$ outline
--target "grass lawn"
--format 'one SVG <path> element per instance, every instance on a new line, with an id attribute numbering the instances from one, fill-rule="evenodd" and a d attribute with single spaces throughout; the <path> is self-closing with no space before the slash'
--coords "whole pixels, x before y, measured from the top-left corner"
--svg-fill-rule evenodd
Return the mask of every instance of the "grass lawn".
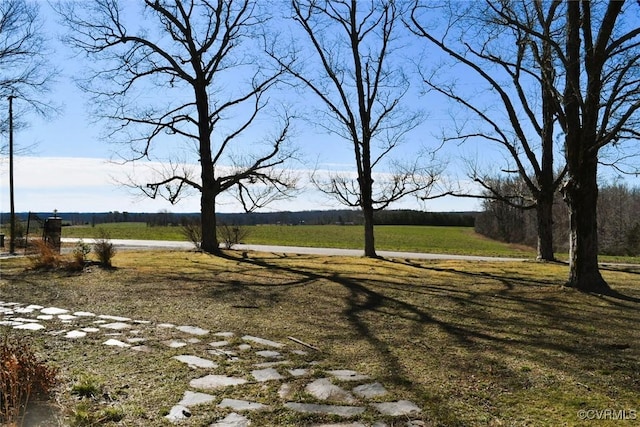
<path id="1" fill-rule="evenodd" d="M 640 329 L 637 322 L 640 309 L 640 268 L 602 271 L 619 296 L 590 296 L 562 286 L 567 274 L 567 265 L 529 262 L 486 263 L 442 261 L 375 260 L 344 257 L 288 256 L 249 252 L 247 259 L 231 251 L 225 259 L 192 252 L 121 252 L 115 255 L 113 271 L 94 268 L 77 274 L 31 271 L 26 259 L 1 260 L 0 300 L 61 307 L 211 329 L 260 336 L 285 343 L 290 335 L 318 347 L 321 352 L 309 354 L 320 370 L 349 367 L 378 379 L 396 399 L 412 400 L 423 410 L 419 417 L 427 426 L 592 425 L 578 417 L 579 410 L 623 410 L 640 412 Z M 167 426 L 163 417 L 180 399 L 190 379 L 203 375 L 167 358 L 183 350 L 159 346 L 146 355 L 106 347 L 94 339 L 70 340 L 59 336 L 30 332 L 34 344 L 50 363 L 60 367 L 62 383 L 56 399 L 67 423 L 79 422 L 82 411 L 100 414 L 112 407 L 120 410 L 121 422 L 103 420 L 92 425 Z M 218 400 L 224 397 L 253 400 L 280 408 L 272 411 L 248 413 L 254 426 L 296 426 L 339 422 L 330 416 L 297 414 L 282 408 L 276 386 L 255 384 L 244 390 L 226 389 L 215 393 Z M 205 427 L 230 411 L 209 403 L 180 425 Z M 86 381 L 99 387 L 106 398 L 80 399 L 71 392 Z M 249 367 L 229 362 L 216 370 L 239 375 Z M 351 420 L 369 424 L 377 418 L 369 409 Z M 403 418 L 388 419 L 388 425 L 404 425 Z M 615 422 L 593 421 L 594 425 L 620 425 Z M 298 388 L 298 397 L 309 398 Z"/>
<path id="2" fill-rule="evenodd" d="M 488 239 L 478 234 L 470 227 L 395 226 L 377 226 L 375 229 L 376 249 L 383 250 L 418 252 L 427 252 L 492 256 L 535 257 L 535 249 L 507 244 Z M 263 226 L 247 226 L 248 232 L 247 238 L 241 243 L 252 244 L 357 249 L 363 249 L 363 226 L 317 225 L 293 226 L 265 225 Z M 97 226 L 77 226 L 63 227 L 62 237 L 97 238 L 100 232 L 105 231 L 112 239 L 182 240 L 186 240 L 180 227 L 147 227 L 145 223 L 110 223 Z"/>

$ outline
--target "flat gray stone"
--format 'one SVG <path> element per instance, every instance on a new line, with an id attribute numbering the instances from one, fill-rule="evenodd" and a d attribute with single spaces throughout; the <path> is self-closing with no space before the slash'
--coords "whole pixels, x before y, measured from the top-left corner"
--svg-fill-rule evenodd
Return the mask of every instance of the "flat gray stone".
<path id="1" fill-rule="evenodd" d="M 121 322 L 114 322 L 112 323 L 108 323 L 100 324 L 101 329 L 102 328 L 116 330 L 122 330 L 131 328 L 131 325 L 127 323 Z"/>
<path id="2" fill-rule="evenodd" d="M 183 341 L 173 340 L 169 340 L 171 341 L 164 341 L 163 343 L 169 347 L 172 348 L 179 348 L 183 347 L 187 345 L 187 343 Z"/>
<path id="3" fill-rule="evenodd" d="M 87 334 L 87 332 L 83 331 L 73 330 L 66 333 L 65 338 L 75 339 L 78 338 L 82 338 L 86 336 Z"/>
<path id="4" fill-rule="evenodd" d="M 283 383 L 285 384 L 282 384 L 278 391 L 278 396 L 282 399 L 288 399 L 292 392 L 292 385 L 287 383 Z"/>
<path id="5" fill-rule="evenodd" d="M 337 379 L 343 381 L 360 381 L 370 379 L 370 377 L 366 375 L 360 374 L 358 372 L 351 370 L 333 370 L 327 372 Z"/>
<path id="6" fill-rule="evenodd" d="M 61 321 L 69 321 L 77 319 L 78 317 L 74 315 L 68 314 L 62 314 L 57 316 Z"/>
<path id="7" fill-rule="evenodd" d="M 251 373 L 254 378 L 259 382 L 264 382 L 274 380 L 280 380 L 285 378 L 275 369 L 273 368 L 268 368 L 264 369 L 258 370 L 253 370 Z"/>
<path id="8" fill-rule="evenodd" d="M 188 365 L 189 367 L 194 368 L 201 368 L 210 369 L 217 368 L 218 364 L 214 363 L 213 361 L 196 356 L 190 355 L 179 355 L 172 358 Z"/>
<path id="9" fill-rule="evenodd" d="M 205 393 L 193 392 L 187 390 L 184 394 L 183 399 L 177 404 L 182 406 L 189 407 L 209 403 L 215 400 L 215 396 Z"/>
<path id="10" fill-rule="evenodd" d="M 262 351 L 257 351 L 256 354 L 262 357 L 269 358 L 280 358 L 283 356 L 279 352 L 271 350 L 264 350 Z"/>
<path id="11" fill-rule="evenodd" d="M 131 321 L 131 319 L 127 317 L 116 316 L 106 315 L 99 315 L 98 318 L 108 320 L 112 320 L 116 322 L 126 322 Z"/>
<path id="12" fill-rule="evenodd" d="M 164 417 L 171 422 L 176 423 L 185 419 L 191 416 L 191 413 L 187 407 L 181 405 L 177 405 L 172 407 L 168 415 Z"/>
<path id="13" fill-rule="evenodd" d="M 139 345 L 137 346 L 131 347 L 131 350 L 137 351 L 139 352 L 148 353 L 152 352 L 152 348 L 146 345 Z"/>
<path id="14" fill-rule="evenodd" d="M 356 416 L 362 414 L 366 408 L 362 407 L 348 406 L 328 405 L 314 404 L 291 402 L 287 402 L 284 406 L 294 411 L 304 413 L 326 414 L 335 415 L 346 417 Z"/>
<path id="15" fill-rule="evenodd" d="M 305 391 L 320 400 L 328 400 L 349 403 L 354 403 L 356 398 L 349 392 L 336 385 L 332 384 L 330 379 L 326 378 L 320 378 L 307 385 Z"/>
<path id="16" fill-rule="evenodd" d="M 23 324 L 19 324 L 15 326 L 13 326 L 13 329 L 26 330 L 30 330 L 34 331 L 43 329 L 46 327 L 38 323 L 25 323 Z"/>
<path id="17" fill-rule="evenodd" d="M 238 349 L 242 351 L 246 351 L 251 349 L 252 348 L 251 345 L 247 344 L 240 344 L 239 346 L 238 344 Z"/>
<path id="18" fill-rule="evenodd" d="M 83 311 L 77 311 L 79 312 L 75 312 L 72 314 L 78 317 L 94 317 L 95 315 L 94 313 Z"/>
<path id="19" fill-rule="evenodd" d="M 242 415 L 235 413 L 231 413 L 224 418 L 217 422 L 211 425 L 210 427 L 248 427 L 250 424 L 250 420 Z"/>
<path id="20" fill-rule="evenodd" d="M 352 391 L 357 395 L 366 398 L 372 398 L 382 396 L 387 394 L 387 390 L 380 383 L 376 382 L 376 383 L 365 384 L 355 387 Z"/>
<path id="21" fill-rule="evenodd" d="M 176 327 L 176 329 L 182 332 L 200 336 L 205 335 L 206 335 L 211 331 L 202 328 L 191 326 L 180 326 Z"/>
<path id="22" fill-rule="evenodd" d="M 260 403 L 243 400 L 224 398 L 218 405 L 218 407 L 225 408 L 230 408 L 234 410 L 241 411 L 249 411 L 264 410 L 269 409 L 269 406 Z"/>
<path id="23" fill-rule="evenodd" d="M 69 310 L 59 308 L 55 307 L 48 307 L 40 310 L 42 314 L 49 315 L 56 315 L 65 314 L 69 312 Z"/>
<path id="24" fill-rule="evenodd" d="M 223 347 L 229 345 L 229 342 L 227 341 L 217 341 L 209 343 L 210 346 L 215 347 Z"/>
<path id="25" fill-rule="evenodd" d="M 214 334 L 215 336 L 227 338 L 233 337 L 235 334 L 232 332 L 218 332 Z"/>
<path id="26" fill-rule="evenodd" d="M 88 327 L 80 329 L 85 332 L 92 333 L 98 332 L 101 330 L 98 328 L 91 327 Z"/>
<path id="27" fill-rule="evenodd" d="M 252 342 L 258 344 L 272 347 L 276 348 L 280 348 L 284 347 L 284 344 L 277 342 L 257 337 L 248 335 L 246 335 L 242 337 L 243 340 Z"/>
<path id="28" fill-rule="evenodd" d="M 296 377 L 301 376 L 307 375 L 309 371 L 308 369 L 300 368 L 298 369 L 294 369 L 288 370 L 289 374 Z"/>
<path id="29" fill-rule="evenodd" d="M 106 341 L 102 344 L 109 346 L 113 346 L 117 347 L 126 348 L 130 347 L 130 344 L 125 343 L 121 341 L 114 339 L 110 339 Z"/>
<path id="30" fill-rule="evenodd" d="M 208 375 L 203 377 L 192 380 L 189 382 L 190 387 L 201 389 L 212 389 L 223 388 L 228 386 L 232 386 L 244 384 L 247 382 L 245 379 L 236 377 L 230 377 L 222 375 Z"/>
<path id="31" fill-rule="evenodd" d="M 52 315 L 48 315 L 44 314 L 42 315 L 38 315 L 36 318 L 39 320 L 52 320 L 54 316 Z"/>
<path id="32" fill-rule="evenodd" d="M 384 415 L 395 416 L 402 416 L 421 412 L 421 409 L 412 402 L 405 400 L 398 400 L 400 401 L 392 402 L 374 403 L 373 405 L 378 411 Z"/>
<path id="33" fill-rule="evenodd" d="M 175 328 L 176 325 L 175 324 L 167 323 L 161 323 L 156 326 L 159 328 L 168 329 Z"/>

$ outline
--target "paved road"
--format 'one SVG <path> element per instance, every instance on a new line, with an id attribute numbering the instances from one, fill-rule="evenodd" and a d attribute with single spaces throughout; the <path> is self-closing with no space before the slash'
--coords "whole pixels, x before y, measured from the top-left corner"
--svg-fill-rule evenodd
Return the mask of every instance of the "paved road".
<path id="1" fill-rule="evenodd" d="M 363 250 L 351 249 L 321 248 L 286 246 L 260 245 L 254 245 L 236 244 L 233 249 L 244 251 L 272 252 L 277 253 L 322 255 L 327 256 L 363 256 Z M 378 255 L 387 258 L 421 259 L 432 260 L 455 260 L 478 261 L 524 261 L 527 259 L 521 258 L 488 257 L 482 256 L 469 256 L 445 254 L 418 253 L 414 252 L 385 251 L 377 251 Z M 181 249 L 186 250 L 193 249 L 193 244 L 189 242 L 179 241 L 141 240 L 110 239 L 116 248 L 127 249 Z M 62 242 L 67 243 L 74 243 L 81 240 L 72 238 L 62 238 Z M 93 241 L 90 239 L 84 239 L 88 243 Z"/>

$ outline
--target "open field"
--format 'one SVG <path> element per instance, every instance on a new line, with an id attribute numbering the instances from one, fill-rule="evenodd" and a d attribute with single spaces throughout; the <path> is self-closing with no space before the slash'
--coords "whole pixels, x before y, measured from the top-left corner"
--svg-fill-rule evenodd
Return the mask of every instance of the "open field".
<path id="1" fill-rule="evenodd" d="M 377 226 L 375 230 L 376 248 L 380 250 L 445 253 L 467 255 L 526 257 L 535 257 L 535 251 L 530 248 L 505 244 L 485 238 L 474 232 L 473 228 L 467 227 L 394 226 Z M 242 243 L 251 244 L 356 249 L 363 249 L 363 226 L 318 225 L 292 226 L 264 225 L 266 226 L 247 226 L 248 235 Z M 112 239 L 181 240 L 185 240 L 181 227 L 148 227 L 143 223 L 111 223 L 94 227 L 86 226 L 63 227 L 63 237 L 96 238 L 103 229 Z"/>
<path id="2" fill-rule="evenodd" d="M 561 286 L 567 274 L 566 265 L 532 263 L 416 262 L 397 259 L 375 260 L 360 258 L 297 256 L 249 253 L 247 258 L 230 251 L 223 259 L 193 252 L 154 251 L 117 253 L 113 270 L 92 269 L 78 274 L 30 271 L 27 259 L 1 260 L 0 300 L 59 307 L 149 320 L 259 336 L 283 342 L 293 335 L 321 349 L 293 364 L 317 360 L 317 370 L 349 367 L 379 380 L 395 398 L 414 401 L 423 411 L 412 419 L 422 420 L 427 426 L 524 425 L 541 426 L 592 425 L 578 416 L 580 410 L 625 410 L 628 417 L 640 412 L 640 330 L 637 326 L 640 309 L 640 269 L 604 270 L 603 274 L 618 294 L 610 296 L 586 295 Z M 88 410 L 100 415 L 108 408 L 119 409 L 122 421 L 103 421 L 93 425 L 167 426 L 163 417 L 181 397 L 190 379 L 203 375 L 167 358 L 181 349 L 167 349 L 158 343 L 148 355 L 109 347 L 90 337 L 73 341 L 57 336 L 25 331 L 49 362 L 60 367 L 62 383 L 57 398 L 60 413 L 68 424 L 82 425 L 78 414 Z M 230 388 L 215 392 L 217 401 L 225 397 L 257 401 L 279 409 L 248 413 L 255 426 L 299 426 L 338 422 L 335 417 L 295 413 L 281 407 L 276 386 L 256 384 L 242 390 Z M 207 403 L 181 426 L 206 426 L 230 411 Z M 105 397 L 80 400 L 71 390 L 87 381 L 99 387 Z M 370 424 L 379 418 L 370 409 L 350 420 Z M 243 366 L 230 362 L 215 370 L 241 375 Z M 632 421 L 593 421 L 599 425 L 631 425 Z M 314 401 L 295 383 L 297 398 Z M 406 418 L 388 418 L 387 425 L 404 425 Z"/>

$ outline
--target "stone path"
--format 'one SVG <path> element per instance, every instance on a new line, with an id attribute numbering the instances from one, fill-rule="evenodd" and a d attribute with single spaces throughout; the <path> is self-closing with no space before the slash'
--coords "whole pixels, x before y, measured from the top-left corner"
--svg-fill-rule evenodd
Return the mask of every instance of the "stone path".
<path id="1" fill-rule="evenodd" d="M 175 403 L 165 418 L 176 425 L 198 411 L 207 411 L 203 406 L 215 404 L 232 412 L 210 425 L 220 427 L 241 427 L 251 425 L 250 413 L 254 411 L 273 411 L 276 407 L 253 401 L 249 391 L 243 395 L 243 387 L 263 383 L 276 385 L 278 398 L 269 400 L 278 402 L 278 406 L 300 413 L 325 414 L 344 418 L 346 423 L 317 425 L 321 427 L 340 426 L 362 427 L 366 425 L 347 421 L 368 411 L 379 414 L 380 418 L 399 417 L 392 425 L 421 426 L 425 423 L 410 418 L 419 416 L 421 409 L 411 401 L 395 400 L 381 383 L 363 373 L 347 369 L 324 370 L 319 368 L 319 362 L 312 359 L 317 355 L 314 350 L 303 349 L 299 342 L 286 343 L 273 341 L 266 338 L 226 331 L 214 332 L 195 326 L 164 323 L 154 324 L 149 321 L 61 308 L 0 301 L 0 326 L 59 336 L 71 340 L 81 340 L 88 336 L 99 336 L 107 352 L 109 347 L 141 352 L 183 349 L 183 354 L 168 357 L 181 363 L 194 372 L 194 378 L 185 385 L 185 392 Z M 218 398 L 212 392 L 232 387 L 245 399 Z M 224 367 L 232 364 L 235 375 L 227 376 Z M 373 423 L 374 427 L 388 426 L 383 420 Z M 193 353 L 203 354 L 202 347 L 208 357 L 202 357 Z M 238 375 L 238 366 L 243 368 L 243 375 Z M 305 385 L 300 389 L 301 379 Z"/>

